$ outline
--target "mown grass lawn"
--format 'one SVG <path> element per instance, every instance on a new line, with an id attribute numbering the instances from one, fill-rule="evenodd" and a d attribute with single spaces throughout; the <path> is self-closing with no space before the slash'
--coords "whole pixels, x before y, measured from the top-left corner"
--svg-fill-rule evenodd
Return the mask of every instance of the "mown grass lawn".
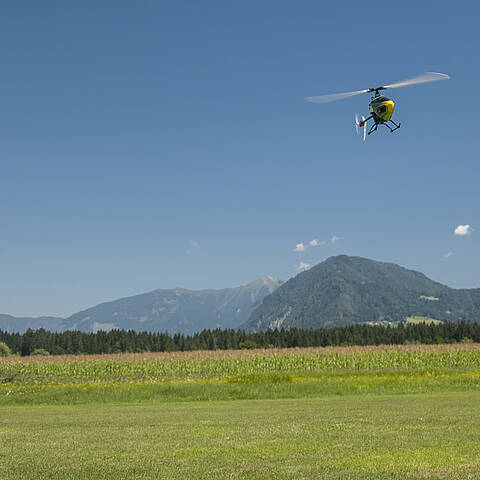
<path id="1" fill-rule="evenodd" d="M 338 395 L 314 398 L 214 401 L 193 401 L 135 404 L 3 406 L 0 411 L 0 479 L 160 479 L 182 480 L 267 479 L 298 480 L 305 479 L 414 480 L 421 479 L 480 479 L 480 392 L 450 393 L 387 395 Z"/>

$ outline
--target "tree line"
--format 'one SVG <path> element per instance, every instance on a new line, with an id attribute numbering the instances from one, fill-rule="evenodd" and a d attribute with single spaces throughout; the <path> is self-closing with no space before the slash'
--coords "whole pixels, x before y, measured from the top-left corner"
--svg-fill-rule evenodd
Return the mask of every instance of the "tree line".
<path id="1" fill-rule="evenodd" d="M 480 324 L 466 321 L 456 322 L 446 322 L 437 325 L 424 323 L 387 326 L 356 325 L 332 328 L 302 329 L 295 328 L 248 333 L 241 330 L 227 329 L 204 330 L 193 335 L 146 332 L 140 332 L 121 330 L 99 331 L 95 333 L 76 331 L 52 332 L 41 329 L 35 330 L 29 329 L 24 334 L 0 331 L 0 342 L 7 346 L 10 352 L 24 356 L 35 354 L 94 354 L 136 352 L 163 352 L 209 350 L 220 350 L 254 348 L 283 348 L 302 347 L 397 344 L 420 343 L 424 344 L 466 342 L 480 342 Z"/>

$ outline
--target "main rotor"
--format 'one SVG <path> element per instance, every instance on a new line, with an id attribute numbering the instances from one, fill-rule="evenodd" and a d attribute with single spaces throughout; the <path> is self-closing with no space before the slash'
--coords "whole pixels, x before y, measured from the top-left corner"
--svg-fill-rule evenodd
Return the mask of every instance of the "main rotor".
<path id="1" fill-rule="evenodd" d="M 379 91 L 384 90 L 389 87 L 380 86 L 382 87 L 372 88 L 368 89 L 366 93 L 375 92 L 374 96 L 378 96 L 379 95 Z"/>
<path id="2" fill-rule="evenodd" d="M 442 80 L 446 80 L 450 78 L 448 75 L 442 73 L 432 72 L 427 72 L 423 74 L 397 83 L 382 86 L 369 88 L 357 91 L 347 92 L 317 96 L 307 97 L 304 100 L 315 103 L 325 103 L 340 100 L 361 94 L 375 92 L 375 96 L 378 96 L 381 90 L 403 87 L 416 84 L 432 82 Z"/>

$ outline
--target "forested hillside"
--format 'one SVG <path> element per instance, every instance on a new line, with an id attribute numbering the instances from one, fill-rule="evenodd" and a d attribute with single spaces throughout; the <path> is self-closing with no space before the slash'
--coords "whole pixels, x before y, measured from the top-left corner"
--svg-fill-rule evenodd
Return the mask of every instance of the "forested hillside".
<path id="1" fill-rule="evenodd" d="M 363 258 L 340 255 L 329 259 L 289 280 L 274 292 L 267 296 L 242 327 L 248 331 L 257 331 L 272 328 L 314 328 L 338 326 L 368 322 L 402 322 L 408 317 L 423 316 L 445 321 L 458 321 L 463 319 L 480 322 L 480 289 L 453 289 L 431 280 L 421 273 L 389 263 L 384 263 Z"/>

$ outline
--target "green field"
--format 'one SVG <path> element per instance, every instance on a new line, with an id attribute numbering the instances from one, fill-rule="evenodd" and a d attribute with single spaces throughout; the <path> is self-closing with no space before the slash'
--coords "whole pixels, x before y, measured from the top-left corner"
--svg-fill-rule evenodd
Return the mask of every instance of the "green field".
<path id="1" fill-rule="evenodd" d="M 438 320 L 430 317 L 420 316 L 414 316 L 410 317 L 406 317 L 406 323 L 417 324 L 421 323 L 438 325 L 444 323 L 440 320 Z M 429 299 L 431 298 L 429 297 L 423 297 Z"/>
<path id="2" fill-rule="evenodd" d="M 7 358 L 0 361 L 0 479 L 226 479 L 480 479 L 480 349 L 478 345 L 436 346 L 381 347 L 169 354 L 130 355 L 36 359 Z"/>

